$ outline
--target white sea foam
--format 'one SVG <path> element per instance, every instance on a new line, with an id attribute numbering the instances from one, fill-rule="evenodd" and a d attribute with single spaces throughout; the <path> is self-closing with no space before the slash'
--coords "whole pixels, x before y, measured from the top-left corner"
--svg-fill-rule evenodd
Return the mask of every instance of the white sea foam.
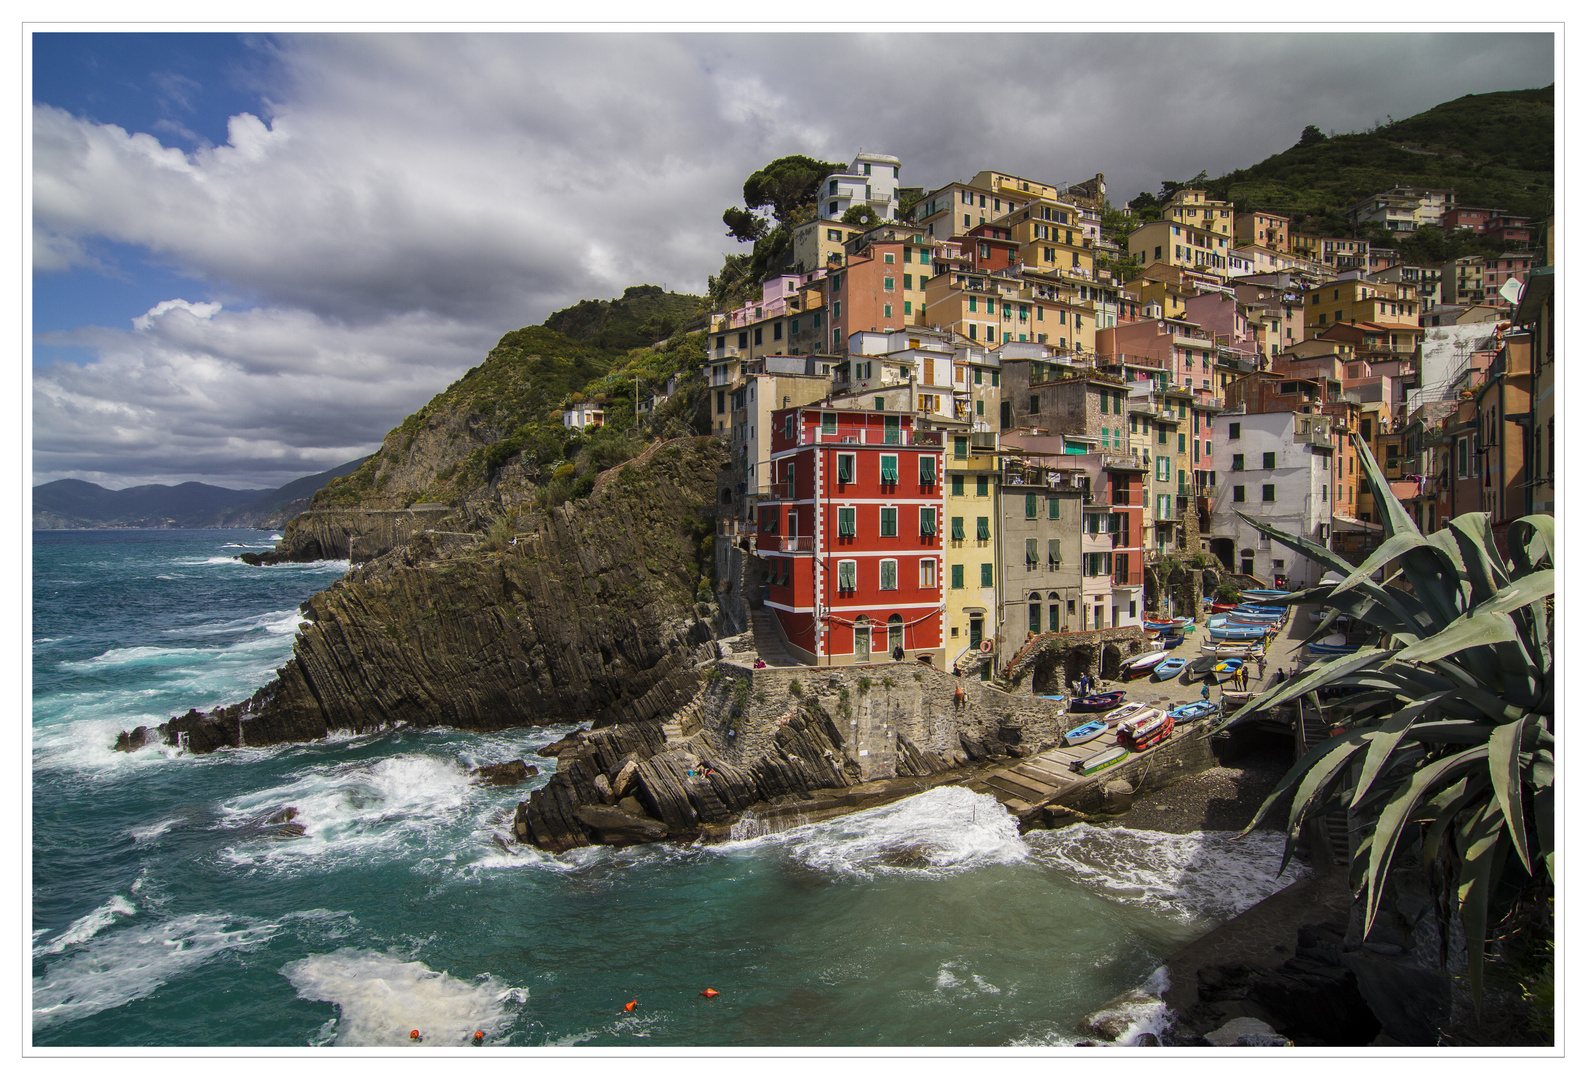
<path id="1" fill-rule="evenodd" d="M 936 990 L 960 996 L 979 994 L 1002 994 L 1001 988 L 987 981 L 969 969 L 968 965 L 956 962 L 943 963 L 939 968 L 935 983 Z"/>
<path id="2" fill-rule="evenodd" d="M 267 539 L 272 542 L 279 541 L 284 538 L 279 534 L 271 534 Z"/>
<path id="3" fill-rule="evenodd" d="M 136 914 L 137 907 L 124 896 L 116 895 L 91 912 L 74 921 L 67 929 L 47 944 L 33 950 L 34 957 L 61 953 L 73 946 L 87 942 L 102 930 L 114 924 L 119 916 Z"/>
<path id="4" fill-rule="evenodd" d="M 160 820 L 151 825 L 140 828 L 128 829 L 128 835 L 139 845 L 147 845 L 177 825 L 182 823 L 187 819 L 180 817 Z"/>
<path id="5" fill-rule="evenodd" d="M 288 805 L 298 809 L 294 822 L 304 827 L 305 835 L 285 841 L 269 836 L 243 841 L 222 853 L 234 862 L 280 869 L 325 868 L 351 860 L 398 858 L 442 845 L 471 797 L 483 792 L 460 764 L 423 753 L 403 753 L 373 761 L 308 768 L 284 785 L 242 795 L 222 807 L 222 826 L 235 828 L 256 823 Z"/>
<path id="6" fill-rule="evenodd" d="M 1017 863 L 1029 857 L 1029 847 L 1019 835 L 1016 822 L 992 797 L 947 785 L 886 806 L 747 842 L 743 845 L 775 845 L 809 868 L 834 875 L 867 877 L 890 874 L 937 875 L 962 872 L 990 865 Z"/>
<path id="7" fill-rule="evenodd" d="M 1122 903 L 1147 905 L 1166 915 L 1185 921 L 1205 919 L 1227 920 L 1299 878 L 1305 870 L 1292 861 L 1282 877 L 1277 876 L 1283 845 L 1281 834 L 1263 830 L 1244 836 L 1227 832 L 1197 832 L 1181 835 L 1116 827 L 1102 828 L 1082 823 L 1055 831 L 1028 835 L 1039 862 L 1058 869 L 1096 893 Z"/>
<path id="8" fill-rule="evenodd" d="M 63 669 L 89 673 L 140 666 L 164 665 L 193 659 L 209 654 L 214 651 L 193 647 L 173 647 L 133 646 L 112 649 L 86 660 L 62 661 L 58 664 Z"/>
<path id="9" fill-rule="evenodd" d="M 331 1002 L 340 1013 L 336 1022 L 323 1027 L 315 1040 L 350 1046 L 410 1045 L 409 1031 L 419 1030 L 426 1046 L 461 1046 L 469 1043 L 476 1029 L 485 1032 L 487 1043 L 505 1031 L 511 1019 L 511 1006 L 526 1001 L 526 991 L 505 984 L 487 975 L 471 981 L 433 970 L 424 963 L 374 951 L 346 948 L 328 954 L 312 955 L 284 966 L 281 971 L 303 1000 Z"/>
<path id="10" fill-rule="evenodd" d="M 53 964 L 33 980 L 32 1011 L 34 1029 L 78 1019 L 146 997 L 167 982 L 227 952 L 248 950 L 271 939 L 280 929 L 280 925 L 210 913 L 175 917 L 153 926 L 131 926 L 96 935 L 81 948 Z"/>

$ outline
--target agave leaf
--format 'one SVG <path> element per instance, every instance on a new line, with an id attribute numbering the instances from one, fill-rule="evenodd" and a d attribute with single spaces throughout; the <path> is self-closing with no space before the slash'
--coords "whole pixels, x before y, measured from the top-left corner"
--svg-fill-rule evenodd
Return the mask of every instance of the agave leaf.
<path id="1" fill-rule="evenodd" d="M 1401 532 L 1381 544 L 1367 559 L 1339 584 L 1335 586 L 1330 596 L 1330 600 L 1335 596 L 1344 596 L 1391 561 L 1413 548 L 1425 545 L 1428 541 L 1418 532 Z"/>
<path id="2" fill-rule="evenodd" d="M 1521 749 L 1523 720 L 1493 728 L 1489 744 L 1488 758 L 1495 799 L 1499 803 L 1510 831 L 1512 843 L 1526 872 L 1532 872 L 1522 815 L 1519 754 Z"/>
<path id="3" fill-rule="evenodd" d="M 1366 441 L 1357 433 L 1352 432 L 1351 439 L 1377 506 L 1379 507 L 1386 541 L 1401 533 L 1421 535 L 1420 531 L 1406 509 L 1393 494 L 1388 482 L 1381 471 Z"/>
<path id="4" fill-rule="evenodd" d="M 1396 795 L 1380 814 L 1374 831 L 1366 879 L 1367 891 L 1363 934 L 1369 932 L 1374 921 L 1383 885 L 1402 831 L 1413 810 L 1446 783 L 1479 766 L 1485 760 L 1487 749 L 1485 744 L 1438 760 L 1419 770 L 1397 790 Z"/>
<path id="5" fill-rule="evenodd" d="M 1439 632 L 1395 654 L 1395 659 L 1403 663 L 1431 661 L 1480 646 L 1503 643 L 1515 643 L 1516 629 L 1513 621 L 1504 615 L 1489 613 L 1485 615 L 1458 619 Z"/>
<path id="6" fill-rule="evenodd" d="M 1254 712 L 1293 700 L 1305 693 L 1335 680 L 1340 676 L 1356 671 L 1389 653 L 1385 649 L 1363 649 L 1313 669 L 1270 689 L 1259 697 L 1250 701 L 1233 715 L 1225 719 L 1212 730 L 1211 735 L 1223 730 Z"/>
<path id="7" fill-rule="evenodd" d="M 1408 549 L 1402 556 L 1400 564 L 1413 593 L 1433 614 L 1436 625 L 1442 625 L 1461 616 L 1465 605 L 1465 589 L 1453 556 L 1445 550 L 1435 535 L 1428 543 Z"/>
<path id="8" fill-rule="evenodd" d="M 1289 827 L 1292 832 L 1311 814 L 1314 806 L 1323 804 L 1329 791 L 1335 787 L 1340 771 L 1346 767 L 1357 752 L 1367 745 L 1370 736 L 1365 732 L 1350 732 L 1328 740 L 1329 751 L 1321 757 L 1296 786 L 1289 817 Z"/>
<path id="9" fill-rule="evenodd" d="M 1469 974 L 1474 1002 L 1480 1011 L 1487 930 L 1487 916 L 1491 875 L 1498 856 L 1502 855 L 1507 836 L 1498 799 L 1493 799 L 1485 810 L 1472 818 L 1461 831 L 1459 842 L 1463 849 L 1457 893 L 1467 943 Z"/>
<path id="10" fill-rule="evenodd" d="M 1470 610 L 1469 617 L 1475 617 L 1488 614 L 1507 614 L 1555 594 L 1555 581 L 1553 568 L 1546 568 L 1514 578 L 1490 597 Z"/>
<path id="11" fill-rule="evenodd" d="M 1543 863 L 1551 881 L 1555 881 L 1554 858 L 1554 804 L 1552 783 L 1538 789 L 1533 796 L 1533 817 L 1538 835 L 1539 847 Z"/>
<path id="12" fill-rule="evenodd" d="M 1471 587 L 1471 597 L 1474 602 L 1481 603 L 1509 584 L 1510 579 L 1501 556 L 1497 549 L 1488 515 L 1484 513 L 1469 513 L 1456 518 L 1449 523 L 1448 530 L 1459 549 Z"/>
<path id="13" fill-rule="evenodd" d="M 1371 788 L 1389 754 L 1400 745 L 1401 737 L 1424 710 L 1444 697 L 1443 692 L 1420 699 L 1395 713 L 1370 734 L 1371 745 L 1363 761 L 1361 771 L 1350 806 L 1357 806 Z"/>
<path id="14" fill-rule="evenodd" d="M 1427 801 L 1426 808 L 1431 821 L 1424 834 L 1422 860 L 1424 868 L 1430 866 L 1439 853 L 1446 833 L 1458 814 L 1472 801 L 1487 794 L 1487 789 L 1482 785 L 1472 783 L 1470 777 L 1463 777 Z"/>
<path id="15" fill-rule="evenodd" d="M 1549 515 L 1529 515 L 1513 521 L 1508 528 L 1508 549 L 1515 567 L 1522 573 L 1529 573 L 1541 568 L 1551 568 L 1555 566 L 1554 553 L 1555 519 Z"/>
<path id="16" fill-rule="evenodd" d="M 1427 745 L 1437 744 L 1478 745 L 1489 743 L 1494 726 L 1479 721 L 1446 719 L 1412 725 L 1405 737 Z"/>
<path id="17" fill-rule="evenodd" d="M 1324 757 L 1335 749 L 1347 736 L 1339 736 L 1318 743 L 1308 749 L 1306 753 L 1290 767 L 1265 800 L 1241 835 L 1246 834 L 1258 827 L 1272 809 L 1286 796 L 1292 794 L 1300 782 Z"/>

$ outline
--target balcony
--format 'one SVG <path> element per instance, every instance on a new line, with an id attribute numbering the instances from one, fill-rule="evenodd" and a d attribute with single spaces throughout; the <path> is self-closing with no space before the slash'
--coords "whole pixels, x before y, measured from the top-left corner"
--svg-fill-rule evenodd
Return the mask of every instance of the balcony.
<path id="1" fill-rule="evenodd" d="M 777 537 L 763 538 L 758 545 L 761 550 L 772 549 L 772 544 L 776 545 L 774 549 L 781 552 L 809 552 L 814 550 L 814 536 L 781 536 Z"/>
<path id="2" fill-rule="evenodd" d="M 799 430 L 796 445 L 828 445 L 915 446 L 940 448 L 943 444 L 944 435 L 942 431 L 901 428 L 894 430 L 882 430 L 857 426 L 840 425 L 832 429 L 815 428 Z"/>

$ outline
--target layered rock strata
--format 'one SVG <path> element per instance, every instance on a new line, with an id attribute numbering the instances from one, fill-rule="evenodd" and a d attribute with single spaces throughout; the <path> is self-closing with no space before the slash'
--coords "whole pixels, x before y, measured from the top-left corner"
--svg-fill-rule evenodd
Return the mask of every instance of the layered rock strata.
<path id="1" fill-rule="evenodd" d="M 309 600 L 291 660 L 250 700 L 207 712 L 192 711 L 159 727 L 162 739 L 193 752 L 321 738 L 333 731 L 367 732 L 399 724 L 485 729 L 586 719 L 599 725 L 646 720 L 672 712 L 689 699 L 699 685 L 698 663 L 714 654 L 708 608 L 695 602 L 701 578 L 708 575 L 715 475 L 726 458 L 721 440 L 702 438 L 671 443 L 647 461 L 620 471 L 592 497 L 543 513 L 517 515 L 533 527 L 502 552 L 424 532 L 409 537 Z M 117 745 L 134 749 L 132 733 Z"/>

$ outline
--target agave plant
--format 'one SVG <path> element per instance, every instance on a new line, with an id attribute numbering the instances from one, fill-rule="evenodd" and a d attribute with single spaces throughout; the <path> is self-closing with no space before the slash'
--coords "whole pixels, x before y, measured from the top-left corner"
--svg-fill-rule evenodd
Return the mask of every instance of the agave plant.
<path id="1" fill-rule="evenodd" d="M 1419 837 L 1424 868 L 1451 872 L 1467 946 L 1472 997 L 1480 1003 L 1491 899 L 1507 866 L 1537 884 L 1539 874 L 1554 875 L 1552 614 L 1549 599 L 1554 593 L 1553 518 L 1539 515 L 1518 519 L 1508 527 L 1508 560 L 1500 555 L 1486 514 L 1465 514 L 1432 535 L 1423 535 L 1393 494 L 1362 439 L 1352 437 L 1382 516 L 1384 542 L 1359 568 L 1305 537 L 1287 535 L 1242 513 L 1241 517 L 1260 532 L 1342 576 L 1342 581 L 1288 594 L 1289 604 L 1320 603 L 1332 609 L 1314 639 L 1341 615 L 1378 630 L 1377 644 L 1311 667 L 1255 699 L 1219 726 L 1229 727 L 1262 710 L 1308 697 L 1315 708 L 1319 689 L 1349 691 L 1336 705 L 1346 716 L 1332 737 L 1310 749 L 1277 785 L 1247 829 L 1255 828 L 1276 807 L 1288 802 L 1286 863 L 1308 818 L 1344 809 L 1369 825 L 1353 838 L 1349 875 L 1370 931 L 1397 855 Z M 1397 559 L 1398 569 L 1380 584 L 1372 579 Z"/>

